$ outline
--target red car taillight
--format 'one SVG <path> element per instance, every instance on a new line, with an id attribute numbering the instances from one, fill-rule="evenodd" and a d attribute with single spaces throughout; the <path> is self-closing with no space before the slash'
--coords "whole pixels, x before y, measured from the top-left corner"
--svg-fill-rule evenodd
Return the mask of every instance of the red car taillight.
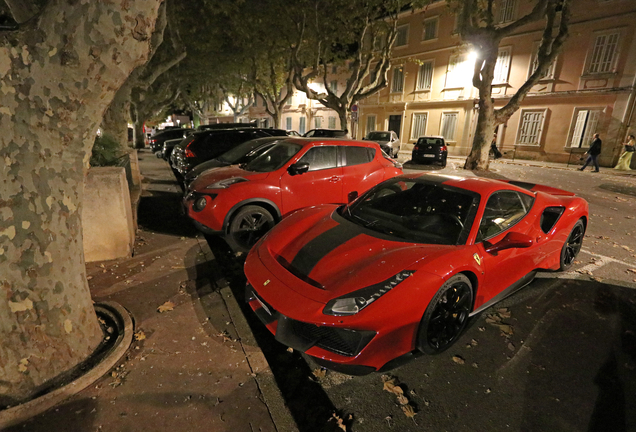
<path id="1" fill-rule="evenodd" d="M 196 157 L 196 155 L 189 147 L 192 143 L 194 140 L 194 138 L 193 138 L 186 144 L 185 149 L 185 156 L 188 157 Z"/>
<path id="2" fill-rule="evenodd" d="M 441 148 L 441 152 L 447 151 L 447 147 L 446 146 L 442 146 Z"/>

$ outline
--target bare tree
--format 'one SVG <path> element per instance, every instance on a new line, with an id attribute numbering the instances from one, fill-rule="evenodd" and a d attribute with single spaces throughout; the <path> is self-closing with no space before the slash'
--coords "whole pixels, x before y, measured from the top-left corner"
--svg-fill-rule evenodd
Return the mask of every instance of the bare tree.
<path id="1" fill-rule="evenodd" d="M 42 2 L 22 0 L 7 2 L 23 6 L 14 18 L 23 23 L 17 30 L 0 33 L 0 156 L 3 163 L 3 183 L 0 190 L 0 281 L 2 296 L 0 303 L 0 406 L 17 403 L 34 394 L 50 379 L 70 369 L 89 356 L 103 338 L 94 310 L 85 274 L 81 219 L 84 177 L 97 128 L 115 93 L 134 69 L 147 61 L 161 0 L 129 0 L 124 2 L 49 0 L 36 16 L 30 16 Z"/>
<path id="2" fill-rule="evenodd" d="M 570 16 L 570 0 L 538 0 L 530 12 L 517 20 L 505 25 L 499 25 L 495 17 L 493 6 L 494 0 L 481 1 L 477 0 L 467 0 L 453 3 L 459 16 L 459 33 L 463 41 L 471 45 L 477 50 L 478 54 L 474 69 L 473 84 L 479 91 L 478 103 L 479 107 L 476 129 L 471 151 L 466 160 L 464 168 L 474 170 L 487 170 L 489 163 L 489 147 L 496 125 L 505 123 L 518 108 L 530 90 L 544 75 L 560 51 L 568 35 L 568 27 Z M 545 23 L 542 37 L 538 50 L 536 68 L 528 79 L 502 108 L 495 110 L 492 95 L 492 82 L 497 61 L 499 44 L 503 38 L 512 34 L 521 28 L 542 19 Z"/>
<path id="3" fill-rule="evenodd" d="M 406 2 L 396 0 L 388 2 L 347 2 L 351 5 L 347 8 L 341 1 L 323 2 L 307 0 L 293 18 L 297 25 L 297 36 L 293 46 L 294 85 L 311 99 L 337 112 L 342 128 L 349 128 L 353 130 L 351 110 L 355 104 L 387 86 L 392 48 L 396 38 L 398 13 L 403 10 Z M 343 91 L 333 91 L 329 84 L 329 66 L 333 64 L 346 64 L 349 73 Z M 325 10 L 336 11 L 343 15 L 331 20 L 324 20 Z M 310 85 L 315 82 L 322 82 L 324 89 L 316 90 Z"/>

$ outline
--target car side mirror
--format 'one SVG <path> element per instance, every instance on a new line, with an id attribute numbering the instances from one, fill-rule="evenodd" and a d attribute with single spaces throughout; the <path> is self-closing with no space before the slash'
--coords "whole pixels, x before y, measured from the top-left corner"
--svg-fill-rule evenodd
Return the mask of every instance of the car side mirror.
<path id="1" fill-rule="evenodd" d="M 296 175 L 302 174 L 308 171 L 309 169 L 309 163 L 304 162 L 301 162 L 290 165 L 288 169 L 289 174 L 293 176 Z"/>
<path id="2" fill-rule="evenodd" d="M 352 191 L 348 193 L 348 203 L 350 203 L 359 197 L 358 191 Z"/>
<path id="3" fill-rule="evenodd" d="M 516 232 L 510 232 L 500 241 L 494 244 L 490 244 L 489 242 L 484 242 L 485 249 L 487 253 L 493 254 L 507 249 L 516 248 L 526 248 L 532 246 L 533 242 L 532 238 L 528 235 Z"/>

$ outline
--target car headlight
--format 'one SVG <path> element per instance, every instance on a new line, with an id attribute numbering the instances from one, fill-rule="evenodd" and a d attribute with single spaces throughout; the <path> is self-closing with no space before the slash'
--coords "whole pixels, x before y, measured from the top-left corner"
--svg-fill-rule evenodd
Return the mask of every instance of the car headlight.
<path id="1" fill-rule="evenodd" d="M 226 179 L 216 182 L 205 187 L 205 189 L 222 189 L 227 188 L 232 185 L 235 184 L 248 181 L 247 179 L 240 177 L 235 177 L 227 179 Z"/>
<path id="2" fill-rule="evenodd" d="M 405 270 L 384 281 L 358 290 L 341 297 L 329 301 L 323 310 L 323 314 L 338 316 L 352 315 L 357 313 L 391 290 L 416 272 L 412 270 Z"/>

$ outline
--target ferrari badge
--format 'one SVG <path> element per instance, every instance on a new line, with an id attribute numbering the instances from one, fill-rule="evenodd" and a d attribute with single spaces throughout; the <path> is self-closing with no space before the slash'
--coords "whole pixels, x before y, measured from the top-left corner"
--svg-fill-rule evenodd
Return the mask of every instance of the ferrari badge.
<path id="1" fill-rule="evenodd" d="M 473 256 L 478 265 L 481 265 L 481 260 L 478 254 L 476 252 Z"/>

